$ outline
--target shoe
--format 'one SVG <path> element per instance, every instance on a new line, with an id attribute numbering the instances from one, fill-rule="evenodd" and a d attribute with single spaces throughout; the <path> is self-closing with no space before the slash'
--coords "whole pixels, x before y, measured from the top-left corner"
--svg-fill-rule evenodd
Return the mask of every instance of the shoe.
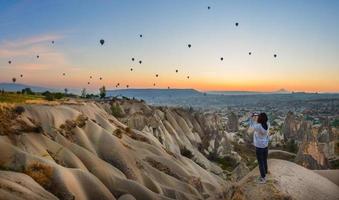
<path id="1" fill-rule="evenodd" d="M 260 184 L 265 184 L 266 182 L 266 178 L 259 177 L 261 178 L 258 180 L 259 185 Z"/>

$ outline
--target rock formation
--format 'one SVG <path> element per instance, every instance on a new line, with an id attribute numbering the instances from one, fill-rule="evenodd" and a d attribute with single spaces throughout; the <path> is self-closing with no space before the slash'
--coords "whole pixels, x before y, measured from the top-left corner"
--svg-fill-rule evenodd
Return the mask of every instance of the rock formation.
<path id="1" fill-rule="evenodd" d="M 177 112 L 171 109 L 155 110 L 145 115 L 148 120 L 154 118 L 164 120 L 154 120 L 161 125 L 150 123 L 142 131 L 126 126 L 107 112 L 109 107 L 104 103 L 87 103 L 50 105 L 23 105 L 23 113 L 16 113 L 10 106 L 0 113 L 2 119 L 8 119 L 0 122 L 1 133 L 0 138 L 0 165 L 1 169 L 14 172 L 12 183 L 3 179 L 2 172 L 0 174 L 1 185 L 7 184 L 11 187 L 1 187 L 0 194 L 11 199 L 15 191 L 23 191 L 22 196 L 30 190 L 35 192 L 26 196 L 30 199 L 89 199 L 204 199 L 208 197 L 212 199 L 222 199 L 229 184 L 223 177 L 222 169 L 208 160 L 195 148 L 201 141 L 198 128 Z M 128 124 L 139 127 L 145 123 L 137 114 L 143 110 L 143 114 L 151 110 L 137 104 L 126 110 L 126 115 L 135 116 L 135 120 L 129 119 Z M 14 177 L 19 177 L 26 183 L 28 189 L 14 185 Z M 192 157 L 182 152 L 185 147 L 190 151 Z M 123 105 L 124 109 L 128 108 Z"/>

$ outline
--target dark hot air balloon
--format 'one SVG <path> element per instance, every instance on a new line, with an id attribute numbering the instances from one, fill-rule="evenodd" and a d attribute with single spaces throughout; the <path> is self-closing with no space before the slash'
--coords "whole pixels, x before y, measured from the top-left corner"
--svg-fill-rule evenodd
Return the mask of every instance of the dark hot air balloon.
<path id="1" fill-rule="evenodd" d="M 191 44 L 188 44 L 188 47 L 191 48 Z"/>
<path id="2" fill-rule="evenodd" d="M 249 52 L 249 55 L 253 54 L 251 53 L 253 52 Z"/>
<path id="3" fill-rule="evenodd" d="M 54 44 L 54 41 L 51 41 L 52 44 Z"/>
<path id="4" fill-rule="evenodd" d="M 92 79 L 92 76 L 90 76 L 90 79 Z"/>
<path id="5" fill-rule="evenodd" d="M 187 79 L 191 78 L 189 77 L 191 76 L 187 76 Z"/>
<path id="6" fill-rule="evenodd" d="M 130 71 L 133 71 L 133 68 L 130 68 Z"/>
<path id="7" fill-rule="evenodd" d="M 275 59 L 277 56 L 277 54 L 274 54 Z"/>
<path id="8" fill-rule="evenodd" d="M 209 11 L 211 8 L 210 6 L 207 7 Z"/>
<path id="9" fill-rule="evenodd" d="M 139 64 L 142 64 L 142 61 L 140 59 Z"/>
<path id="10" fill-rule="evenodd" d="M 13 63 L 11 62 L 13 61 L 8 61 L 9 64 Z"/>
<path id="11" fill-rule="evenodd" d="M 101 46 L 102 45 L 105 43 L 104 39 L 101 39 L 100 42 Z"/>
<path id="12" fill-rule="evenodd" d="M 222 62 L 224 58 L 222 57 L 220 59 Z"/>
<path id="13" fill-rule="evenodd" d="M 155 82 L 153 85 L 154 86 L 156 86 Z"/>
<path id="14" fill-rule="evenodd" d="M 16 78 L 14 76 L 12 79 L 13 84 L 14 83 L 16 82 Z"/>
<path id="15" fill-rule="evenodd" d="M 89 85 L 90 83 L 91 82 L 86 83 Z"/>
<path id="16" fill-rule="evenodd" d="M 98 78 L 101 80 L 102 80 L 102 77 Z"/>
<path id="17" fill-rule="evenodd" d="M 39 58 L 39 55 L 35 56 L 38 58 Z"/>
<path id="18" fill-rule="evenodd" d="M 157 77 L 160 75 L 156 74 L 156 78 Z"/>
<path id="19" fill-rule="evenodd" d="M 135 61 L 135 58 L 132 58 L 132 61 Z"/>
<path id="20" fill-rule="evenodd" d="M 129 88 L 129 85 L 126 85 L 127 88 Z"/>
<path id="21" fill-rule="evenodd" d="M 141 34 L 138 36 L 141 38 L 144 36 Z"/>
<path id="22" fill-rule="evenodd" d="M 178 70 L 176 70 L 176 73 L 178 73 Z"/>
<path id="23" fill-rule="evenodd" d="M 240 24 L 237 22 L 236 21 L 235 26 L 238 26 Z"/>
<path id="24" fill-rule="evenodd" d="M 21 73 L 20 77 L 22 78 L 23 76 Z"/>
<path id="25" fill-rule="evenodd" d="M 64 76 L 67 74 L 65 73 L 61 74 Z"/>

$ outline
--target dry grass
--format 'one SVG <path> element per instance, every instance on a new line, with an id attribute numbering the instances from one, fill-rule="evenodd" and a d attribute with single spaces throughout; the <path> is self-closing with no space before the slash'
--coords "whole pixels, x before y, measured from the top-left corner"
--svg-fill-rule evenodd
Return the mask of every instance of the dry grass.
<path id="1" fill-rule="evenodd" d="M 24 173 L 31 177 L 39 184 L 45 188 L 49 188 L 51 185 L 51 180 L 53 173 L 53 169 L 52 167 L 42 163 L 36 162 L 34 162 L 29 165 L 28 165 L 24 171 Z"/>
<path id="2" fill-rule="evenodd" d="M 121 139 L 123 136 L 123 131 L 122 133 L 121 129 L 115 129 L 117 130 L 113 131 L 113 134 L 117 137 Z"/>
<path id="3" fill-rule="evenodd" d="M 41 126 L 35 124 L 34 126 L 26 124 L 26 122 L 20 118 L 20 115 L 24 112 L 24 108 L 21 106 L 16 106 L 13 104 L 2 104 L 4 103 L 0 104 L 0 135 L 11 135 L 15 134 L 18 135 L 23 133 L 24 132 L 32 132 L 39 133 L 43 132 Z"/>
<path id="4" fill-rule="evenodd" d="M 157 161 L 151 158 L 148 158 L 144 160 L 149 163 L 153 168 L 158 169 L 158 170 L 163 172 L 168 175 L 173 177 L 179 180 L 181 180 L 181 178 L 176 174 L 171 171 L 169 167 L 166 166 L 160 162 Z"/>
<path id="5" fill-rule="evenodd" d="M 0 94 L 0 102 L 15 103 L 24 103 L 30 100 L 39 100 L 43 99 L 43 96 L 38 95 L 34 95 L 20 94 L 7 92 L 3 94 Z"/>

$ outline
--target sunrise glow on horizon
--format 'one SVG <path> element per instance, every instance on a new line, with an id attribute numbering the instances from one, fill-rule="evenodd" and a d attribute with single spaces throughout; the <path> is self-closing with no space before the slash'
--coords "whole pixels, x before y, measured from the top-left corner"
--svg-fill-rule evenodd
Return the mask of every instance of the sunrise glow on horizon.
<path id="1" fill-rule="evenodd" d="M 17 83 L 46 87 L 66 88 L 87 88 L 93 91 L 104 84 L 108 89 L 134 88 L 191 88 L 203 91 L 275 91 L 283 88 L 289 91 L 324 92 L 339 92 L 339 10 L 339 1 L 260 1 L 186 0 L 161 1 L 153 0 L 139 1 L 135 0 L 91 2 L 77 1 L 0 1 L 0 83 L 11 82 L 13 77 L 17 77 Z M 105 40 L 104 46 L 99 43 L 100 38 Z M 114 87 L 120 82 L 120 88 Z M 237 21 L 240 26 L 234 26 Z"/>

